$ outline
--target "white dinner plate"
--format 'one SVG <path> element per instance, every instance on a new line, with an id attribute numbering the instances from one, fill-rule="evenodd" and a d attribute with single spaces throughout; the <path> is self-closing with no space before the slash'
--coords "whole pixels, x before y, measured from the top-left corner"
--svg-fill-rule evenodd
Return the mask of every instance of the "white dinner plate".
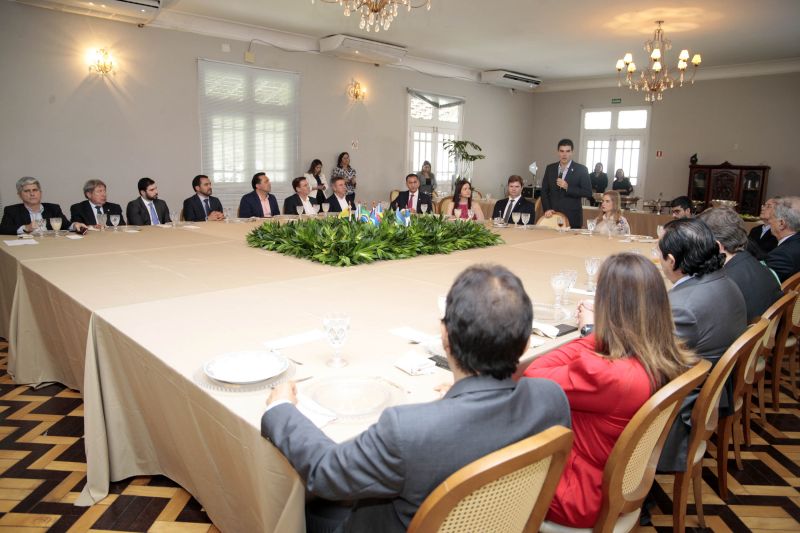
<path id="1" fill-rule="evenodd" d="M 206 375 L 214 380 L 234 384 L 250 384 L 260 382 L 277 376 L 288 369 L 288 360 L 277 352 L 271 351 L 242 351 L 224 354 L 206 363 L 203 368 Z"/>
<path id="2" fill-rule="evenodd" d="M 348 376 L 323 379 L 309 385 L 304 392 L 308 397 L 321 406 L 331 411 L 341 418 L 371 416 L 381 412 L 384 408 L 394 403 L 392 387 L 382 379 L 373 377 Z"/>

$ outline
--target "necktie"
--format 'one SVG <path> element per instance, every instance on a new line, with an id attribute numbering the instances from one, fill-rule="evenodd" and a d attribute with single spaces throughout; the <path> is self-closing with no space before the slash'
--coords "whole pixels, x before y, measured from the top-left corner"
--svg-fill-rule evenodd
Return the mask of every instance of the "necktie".
<path id="1" fill-rule="evenodd" d="M 505 214 L 504 213 L 503 219 L 506 223 L 510 220 L 513 209 L 514 208 L 515 200 L 511 199 L 509 199 Z"/>
<path id="2" fill-rule="evenodd" d="M 154 204 L 153 202 L 150 202 L 149 207 L 150 216 L 152 225 L 159 225 L 160 223 L 158 216 L 155 209 Z"/>
<path id="3" fill-rule="evenodd" d="M 412 209 L 414 206 L 414 200 L 413 202 L 414 194 L 412 193 L 410 193 L 408 199 L 407 206 L 405 206 L 409 209 Z"/>
<path id="4" fill-rule="evenodd" d="M 101 206 L 97 205 L 98 206 L 95 206 L 97 213 L 98 214 L 102 214 Z"/>
<path id="5" fill-rule="evenodd" d="M 203 201 L 206 219 L 207 219 L 209 214 L 211 210 L 210 208 L 209 199 L 207 198 L 206 197 Z"/>

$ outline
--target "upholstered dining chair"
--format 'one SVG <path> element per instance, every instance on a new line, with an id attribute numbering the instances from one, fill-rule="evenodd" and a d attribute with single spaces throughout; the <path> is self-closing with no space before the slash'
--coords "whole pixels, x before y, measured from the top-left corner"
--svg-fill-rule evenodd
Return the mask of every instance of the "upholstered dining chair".
<path id="1" fill-rule="evenodd" d="M 541 197 L 540 197 L 536 199 L 534 211 L 534 220 L 537 221 L 541 218 L 544 212 L 543 208 L 542 207 L 542 202 Z"/>
<path id="2" fill-rule="evenodd" d="M 438 213 L 442 215 L 447 215 L 450 209 L 453 204 L 453 200 L 452 197 L 445 197 L 439 202 L 438 207 Z"/>
<path id="3" fill-rule="evenodd" d="M 571 430 L 560 426 L 554 426 L 540 433 L 498 450 L 463 467 L 445 480 L 422 503 L 408 528 L 409 533 L 484 531 L 503 533 L 536 532 L 543 519 L 554 493 L 572 445 L 573 435 Z"/>
<path id="4" fill-rule="evenodd" d="M 666 438 L 685 397 L 702 383 L 711 368 L 711 362 L 702 359 L 694 366 L 659 389 L 640 408 L 624 429 L 613 449 L 605 466 L 603 481 L 602 506 L 596 523 L 592 529 L 569 528 L 546 520 L 540 529 L 543 533 L 593 532 L 598 533 L 627 533 L 637 526 L 642 504 L 654 481 L 656 467 Z"/>
<path id="5" fill-rule="evenodd" d="M 394 202 L 394 201 L 399 195 L 400 191 L 396 189 L 394 189 L 390 192 L 389 201 L 390 203 Z"/>
<path id="6" fill-rule="evenodd" d="M 737 365 L 748 361 L 753 353 L 757 355 L 769 322 L 762 318 L 759 322 L 750 326 L 727 350 L 713 368 L 700 391 L 691 414 L 691 432 L 689 438 L 687 456 L 687 466 L 684 472 L 676 472 L 673 490 L 673 532 L 684 532 L 689 483 L 692 482 L 697 515 L 700 527 L 705 527 L 702 504 L 702 461 L 710 438 L 717 430 L 717 464 L 721 498 L 727 497 L 727 458 L 728 442 L 732 430 L 738 428 L 743 398 L 735 395 L 728 400 L 735 406 L 733 414 L 720 420 L 718 414 L 718 408 L 721 395 L 726 383 Z M 737 463 L 741 469 L 738 441 L 734 435 L 733 440 L 737 454 Z"/>
<path id="7" fill-rule="evenodd" d="M 558 217 L 562 217 L 564 225 L 563 228 L 566 229 L 570 229 L 569 221 L 568 217 L 564 214 L 560 212 L 555 212 L 550 218 L 542 216 L 536 221 L 535 225 L 545 227 L 558 228 Z"/>

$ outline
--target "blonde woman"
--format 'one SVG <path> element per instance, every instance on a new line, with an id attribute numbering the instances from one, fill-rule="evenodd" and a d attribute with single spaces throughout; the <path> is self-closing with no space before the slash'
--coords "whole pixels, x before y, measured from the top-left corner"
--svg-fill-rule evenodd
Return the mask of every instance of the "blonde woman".
<path id="1" fill-rule="evenodd" d="M 603 199 L 600 205 L 600 214 L 595 220 L 595 231 L 600 234 L 625 235 L 630 234 L 630 227 L 628 222 L 622 214 L 620 206 L 621 205 L 620 194 L 616 191 L 608 191 L 603 194 Z"/>

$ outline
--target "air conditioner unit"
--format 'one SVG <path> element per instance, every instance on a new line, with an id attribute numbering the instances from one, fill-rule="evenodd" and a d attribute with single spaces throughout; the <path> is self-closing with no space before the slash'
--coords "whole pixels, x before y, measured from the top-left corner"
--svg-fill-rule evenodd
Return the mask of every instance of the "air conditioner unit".
<path id="1" fill-rule="evenodd" d="M 137 24 L 146 24 L 155 19 L 159 11 L 169 0 L 36 0 L 16 0 L 17 2 L 60 11 Z"/>
<path id="2" fill-rule="evenodd" d="M 498 86 L 528 91 L 532 91 L 541 84 L 541 80 L 533 76 L 516 72 L 503 70 L 490 70 L 481 72 L 481 81 L 487 83 Z"/>
<path id="3" fill-rule="evenodd" d="M 320 39 L 319 44 L 320 52 L 345 59 L 376 64 L 391 64 L 401 62 L 407 52 L 407 48 L 381 42 L 341 34 L 337 34 Z"/>

